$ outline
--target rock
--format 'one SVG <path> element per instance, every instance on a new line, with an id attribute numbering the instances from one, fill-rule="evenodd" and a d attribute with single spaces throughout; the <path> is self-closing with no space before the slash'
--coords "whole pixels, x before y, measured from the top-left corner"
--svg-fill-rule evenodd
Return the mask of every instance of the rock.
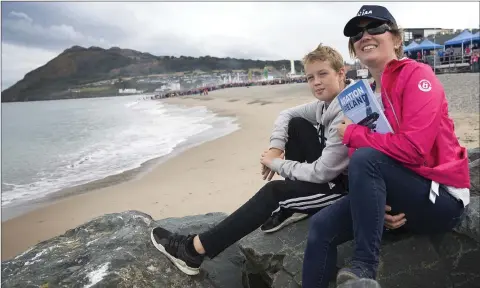
<path id="1" fill-rule="evenodd" d="M 467 154 L 469 159 L 469 162 L 472 162 L 478 159 L 480 159 L 480 147 L 476 147 L 478 148 L 472 148 L 467 150 Z"/>
<path id="2" fill-rule="evenodd" d="M 384 234 L 380 256 L 377 280 L 382 287 L 396 288 L 425 287 L 433 288 L 456 287 L 472 288 L 480 276 L 480 268 L 477 263 L 480 258 L 480 244 L 469 237 L 453 232 L 438 236 L 422 236 L 409 234 L 400 230 Z M 353 242 L 348 242 L 338 247 L 338 266 L 344 266 L 350 261 L 353 251 Z"/>
<path id="3" fill-rule="evenodd" d="M 472 195 L 475 195 L 480 196 L 480 159 L 477 159 L 469 163 L 470 182 L 471 184 L 470 190 Z"/>
<path id="4" fill-rule="evenodd" d="M 470 171 L 470 182 L 471 186 L 470 188 L 470 192 L 474 195 L 480 196 L 480 147 L 476 147 L 478 148 L 468 149 L 467 153 Z"/>
<path id="5" fill-rule="evenodd" d="M 421 236 L 393 232 L 384 236 L 382 246 L 377 280 L 382 287 L 399 288 L 427 287 L 432 288 L 439 287 L 462 287 L 469 288 L 480 279 L 480 267 L 477 262 L 480 257 L 480 243 L 464 235 L 454 232 L 449 233 L 440 238 Z M 302 221 L 275 233 L 266 235 L 260 231 L 256 231 L 240 241 L 240 248 L 245 255 L 249 266 L 243 271 L 246 276 L 263 282 L 264 287 L 285 288 L 301 287 L 301 271 L 308 227 L 308 221 Z M 337 267 L 343 267 L 349 263 L 353 250 L 353 242 L 348 242 L 338 247 Z M 249 288 L 261 287 L 254 282 Z M 335 287 L 333 280 L 330 287 Z"/>
<path id="6" fill-rule="evenodd" d="M 104 215 L 67 232 L 62 235 L 40 243 L 11 260 L 2 262 L 2 287 L 49 287 L 90 287 L 94 285 L 104 287 L 176 287 L 180 288 L 193 287 L 197 288 L 222 287 L 242 288 L 241 268 L 243 259 L 237 247 L 233 246 L 213 261 L 206 261 L 201 274 L 194 277 L 184 275 L 153 246 L 150 239 L 150 229 L 159 223 L 170 228 L 174 226 L 183 232 L 199 232 L 213 225 L 225 217 L 225 214 L 217 213 L 181 218 L 172 218 L 159 221 L 155 221 L 148 215 L 134 211 Z"/>
<path id="7" fill-rule="evenodd" d="M 283 288 L 287 288 L 301 287 L 302 270 L 303 256 L 306 245 L 306 236 L 308 232 L 308 221 L 302 221 L 292 225 L 288 226 L 278 232 L 266 234 L 258 230 L 243 238 L 239 243 L 240 248 L 244 255 L 248 264 L 244 269 L 245 278 L 261 279 L 266 287 Z M 256 281 L 247 286 L 249 288 L 255 288 L 261 286 Z"/>
<path id="8" fill-rule="evenodd" d="M 470 173 L 470 177 L 471 185 L 470 190 L 471 194 L 470 203 L 466 208 L 463 218 L 461 222 L 454 230 L 459 233 L 470 237 L 474 239 L 478 242 L 480 242 L 480 148 L 476 148 L 474 149 L 469 149 L 468 152 L 470 164 L 469 163 Z"/>
<path id="9" fill-rule="evenodd" d="M 207 259 L 202 265 L 202 269 L 208 273 L 208 277 L 215 287 L 224 288 L 242 288 L 242 268 L 244 264 L 244 257 L 239 248 L 238 245 L 233 245 L 212 260 Z M 189 216 L 179 218 L 169 218 L 157 221 L 155 221 L 155 227 L 160 226 L 174 232 L 185 234 L 198 234 L 212 227 L 217 223 L 224 219 L 227 215 L 224 213 L 211 213 L 203 215 Z"/>
<path id="10" fill-rule="evenodd" d="M 378 283 L 384 287 L 400 287 L 404 288 L 417 287 L 463 287 L 467 288 L 474 287 L 480 280 L 480 266 L 477 261 L 480 257 L 480 197 L 478 181 L 480 174 L 479 168 L 480 162 L 480 148 L 469 150 L 470 169 L 472 185 L 472 193 L 470 205 L 468 205 L 461 223 L 451 232 L 441 236 L 431 237 L 405 234 L 397 231 L 385 233 L 382 245 L 378 275 Z M 246 258 L 246 264 L 244 268 L 244 279 L 248 279 L 246 287 L 263 287 L 286 288 L 301 287 L 301 278 L 303 257 L 308 229 L 308 221 L 302 221 L 273 234 L 265 234 L 257 230 L 240 241 L 240 248 Z M 351 241 L 338 247 L 337 267 L 342 267 L 349 263 L 353 250 Z M 330 287 L 335 287 L 333 280 Z"/>
<path id="11" fill-rule="evenodd" d="M 470 188 L 472 195 L 475 195 L 480 196 L 480 147 L 476 147 L 478 148 L 468 149 L 467 153 L 469 160 L 469 166 L 471 182 L 471 188 Z"/>
<path id="12" fill-rule="evenodd" d="M 462 220 L 459 224 L 454 230 L 459 233 L 470 237 L 480 243 L 480 196 L 472 196 L 470 199 L 470 204 L 466 208 Z"/>

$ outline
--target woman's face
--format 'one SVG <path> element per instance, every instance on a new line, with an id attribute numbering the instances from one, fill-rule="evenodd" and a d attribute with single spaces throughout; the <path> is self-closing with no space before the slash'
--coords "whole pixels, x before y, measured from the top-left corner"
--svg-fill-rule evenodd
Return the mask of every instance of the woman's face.
<path id="1" fill-rule="evenodd" d="M 362 63 L 370 68 L 381 67 L 385 66 L 390 60 L 397 59 L 395 49 L 399 47 L 398 45 L 401 45 L 397 39 L 395 39 L 394 35 L 387 31 L 385 33 L 377 35 L 369 35 L 367 31 L 365 31 L 362 38 L 358 41 L 354 43 L 355 54 Z M 372 22 L 372 20 L 366 19 L 360 22 L 359 27 L 365 27 Z"/>
<path id="2" fill-rule="evenodd" d="M 344 82 L 345 71 L 343 67 L 338 73 L 333 69 L 328 61 L 314 61 L 305 65 L 305 72 L 308 83 L 313 95 L 318 99 L 322 101 L 330 102 L 343 90 L 344 86 L 342 83 Z"/>

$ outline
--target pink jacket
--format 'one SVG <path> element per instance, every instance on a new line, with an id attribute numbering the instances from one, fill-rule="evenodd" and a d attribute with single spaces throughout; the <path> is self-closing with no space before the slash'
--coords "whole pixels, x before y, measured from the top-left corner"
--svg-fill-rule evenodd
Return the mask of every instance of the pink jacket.
<path id="1" fill-rule="evenodd" d="M 372 132 L 366 127 L 354 124 L 348 126 L 342 142 L 349 147 L 349 156 L 358 148 L 365 147 L 371 147 L 397 160 L 407 167 L 423 177 L 445 185 L 461 188 L 470 188 L 470 180 L 467 153 L 466 149 L 460 145 L 454 131 L 454 124 L 448 113 L 448 105 L 442 85 L 429 66 L 410 59 L 393 60 L 387 64 L 382 77 L 382 101 L 385 107 L 385 114 L 395 133 L 381 134 Z"/>

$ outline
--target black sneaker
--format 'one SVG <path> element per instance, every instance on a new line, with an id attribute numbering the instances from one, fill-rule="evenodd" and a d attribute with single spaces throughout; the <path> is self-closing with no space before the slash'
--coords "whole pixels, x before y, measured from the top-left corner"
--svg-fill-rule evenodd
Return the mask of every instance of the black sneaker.
<path id="1" fill-rule="evenodd" d="M 263 232 L 267 233 L 271 233 L 279 230 L 288 225 L 299 221 L 309 216 L 307 215 L 309 214 L 297 213 L 283 209 L 280 209 L 280 210 L 272 215 L 260 228 Z"/>
<path id="2" fill-rule="evenodd" d="M 195 275 L 199 274 L 200 270 L 199 268 L 202 263 L 204 258 L 203 255 L 193 255 L 188 250 L 187 244 L 193 241 L 193 235 L 186 236 L 172 233 L 171 232 L 160 227 L 152 228 L 151 239 L 155 247 L 172 261 L 175 266 L 187 275 Z"/>

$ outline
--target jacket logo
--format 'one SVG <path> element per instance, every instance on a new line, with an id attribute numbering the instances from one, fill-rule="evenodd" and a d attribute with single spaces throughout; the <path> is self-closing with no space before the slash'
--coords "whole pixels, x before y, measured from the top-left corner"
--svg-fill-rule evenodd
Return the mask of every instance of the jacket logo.
<path id="1" fill-rule="evenodd" d="M 422 92 L 427 92 L 431 91 L 432 87 L 431 83 L 427 80 L 425 79 L 423 79 L 419 81 L 418 86 L 419 90 L 424 91 Z"/>
<path id="2" fill-rule="evenodd" d="M 365 10 L 363 10 L 359 12 L 358 12 L 357 16 L 360 16 L 372 14 L 372 12 L 373 11 L 369 10 L 368 11 L 364 9 Z"/>

